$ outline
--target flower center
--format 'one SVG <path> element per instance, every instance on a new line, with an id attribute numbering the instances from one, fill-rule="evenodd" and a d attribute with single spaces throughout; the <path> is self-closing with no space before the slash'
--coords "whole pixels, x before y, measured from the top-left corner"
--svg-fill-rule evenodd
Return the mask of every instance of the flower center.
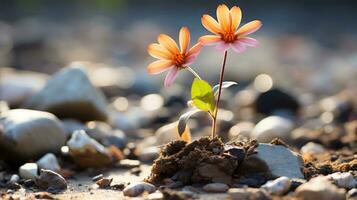
<path id="1" fill-rule="evenodd" d="M 235 32 L 228 31 L 230 32 L 226 32 L 222 34 L 222 39 L 227 43 L 233 43 L 237 38 L 237 34 L 236 36 Z"/>
<path id="2" fill-rule="evenodd" d="M 178 54 L 175 54 L 173 58 L 173 63 L 174 61 L 175 66 L 179 67 L 183 67 L 182 66 L 185 62 L 185 56 L 182 54 L 176 53 Z"/>

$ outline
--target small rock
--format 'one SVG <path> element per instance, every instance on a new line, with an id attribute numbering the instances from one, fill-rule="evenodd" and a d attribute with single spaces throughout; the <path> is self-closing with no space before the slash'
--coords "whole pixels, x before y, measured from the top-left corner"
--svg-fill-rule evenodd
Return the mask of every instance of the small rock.
<path id="1" fill-rule="evenodd" d="M 44 154 L 50 152 L 58 152 L 65 143 L 66 137 L 65 129 L 57 117 L 50 113 L 39 111 L 20 109 L 14 109 L 0 114 L 0 158 L 2 157 L 7 160 L 17 163 L 24 162 L 28 160 L 35 159 Z"/>
<path id="2" fill-rule="evenodd" d="M 34 95 L 25 103 L 25 107 L 50 112 L 61 118 L 71 118 L 78 119 L 82 121 L 101 120 L 107 120 L 106 100 L 101 92 L 94 87 L 90 81 L 85 71 L 82 63 L 76 62 L 58 72 L 47 82 L 43 89 Z"/>
<path id="3" fill-rule="evenodd" d="M 310 142 L 306 144 L 302 147 L 301 146 L 301 150 L 300 150 L 302 154 L 317 154 L 324 153 L 326 150 L 325 149 L 322 145 L 312 142 Z"/>
<path id="4" fill-rule="evenodd" d="M 234 200 L 252 200 L 259 199 L 266 200 L 271 199 L 268 194 L 267 195 L 264 191 L 254 188 L 232 188 L 228 190 L 229 199 Z"/>
<path id="5" fill-rule="evenodd" d="M 57 172 L 59 172 L 60 168 L 59 164 L 56 157 L 53 153 L 47 153 L 47 154 L 42 157 L 42 158 L 37 161 L 37 165 L 38 165 L 40 169 L 46 169 L 51 170 Z"/>
<path id="6" fill-rule="evenodd" d="M 105 177 L 104 176 L 103 174 L 98 174 L 100 175 L 97 175 L 93 177 L 92 176 L 92 181 L 96 182 L 97 181 Z"/>
<path id="7" fill-rule="evenodd" d="M 139 167 L 141 165 L 140 161 L 136 160 L 126 159 L 122 159 L 124 160 L 120 160 L 118 163 L 118 167 L 128 168 L 132 168 Z"/>
<path id="8" fill-rule="evenodd" d="M 357 182 L 354 177 L 350 172 L 340 173 L 342 172 L 337 172 L 326 176 L 333 180 L 335 184 L 339 187 L 348 189 L 355 188 L 357 187 Z"/>
<path id="9" fill-rule="evenodd" d="M 141 149 L 139 156 L 139 159 L 144 162 L 150 162 L 156 159 L 157 157 L 158 159 L 159 153 L 159 148 L 155 146 L 151 147 L 148 147 Z"/>
<path id="10" fill-rule="evenodd" d="M 280 177 L 274 180 L 270 181 L 269 181 L 261 187 L 265 190 L 269 193 L 275 195 L 282 195 L 289 191 L 291 184 L 292 183 L 290 179 L 286 177 Z"/>
<path id="11" fill-rule="evenodd" d="M 134 197 L 138 196 L 144 192 L 151 193 L 155 192 L 156 191 L 156 187 L 153 185 L 149 183 L 143 182 L 138 182 L 136 183 L 132 183 L 129 185 L 123 190 L 124 196 Z"/>
<path id="12" fill-rule="evenodd" d="M 15 174 L 13 174 L 8 182 L 9 183 L 18 183 L 20 179 L 19 175 Z"/>
<path id="13" fill-rule="evenodd" d="M 218 193 L 222 193 L 227 191 L 229 189 L 228 185 L 221 183 L 209 183 L 211 184 L 207 184 L 202 188 L 207 192 Z"/>
<path id="14" fill-rule="evenodd" d="M 297 197 L 306 200 L 314 200 L 318 199 L 329 200 L 345 200 L 345 191 L 344 189 L 340 189 L 338 188 L 329 181 L 327 177 L 325 177 L 319 176 L 321 177 L 316 177 L 309 180 L 308 182 L 301 185 L 296 189 L 296 193 Z"/>
<path id="15" fill-rule="evenodd" d="M 114 178 L 102 178 L 97 181 L 96 180 L 96 184 L 100 187 L 98 188 L 109 188 L 111 183 L 112 183 L 113 179 Z"/>
<path id="16" fill-rule="evenodd" d="M 104 146 L 88 136 L 85 131 L 81 130 L 82 131 L 75 131 L 72 135 L 71 139 L 66 143 L 69 148 L 69 154 L 73 157 L 74 161 L 79 167 L 83 168 L 94 167 L 94 168 L 103 167 L 108 165 L 112 162 L 112 158 Z"/>
<path id="17" fill-rule="evenodd" d="M 259 122 L 258 122 L 254 128 L 252 134 L 251 132 L 251 137 L 258 140 L 258 142 L 269 142 L 275 138 L 278 138 L 286 141 L 290 139 L 290 132 L 293 130 L 294 126 L 294 122 L 289 119 L 283 117 L 277 116 L 270 116 L 263 119 Z"/>
<path id="18" fill-rule="evenodd" d="M 40 175 L 35 181 L 36 186 L 37 186 L 42 190 L 47 190 L 47 191 L 52 193 L 56 193 L 63 190 L 67 189 L 67 183 L 65 179 L 59 174 L 50 170 L 46 170 L 42 169 Z"/>
<path id="19" fill-rule="evenodd" d="M 0 70 L 1 77 L 0 80 L 0 99 L 8 102 L 12 106 L 16 107 L 20 105 L 29 97 L 41 89 L 44 85 L 48 79 L 48 75 L 36 72 L 17 70 L 10 68 L 1 67 Z"/>
<path id="20" fill-rule="evenodd" d="M 157 192 L 149 194 L 146 198 L 146 200 L 162 200 L 163 198 L 163 194 L 160 192 Z"/>
<path id="21" fill-rule="evenodd" d="M 177 122 L 174 122 L 163 126 L 156 131 L 155 134 L 155 135 L 157 139 L 157 145 L 161 145 L 166 144 L 170 142 L 175 140 L 179 140 L 180 138 L 177 127 Z"/>
<path id="22" fill-rule="evenodd" d="M 280 89 L 275 88 L 267 91 L 258 95 L 258 96 L 255 103 L 256 110 L 258 113 L 262 113 L 268 115 L 272 114 L 276 111 L 286 110 L 287 111 L 293 114 L 296 114 L 300 106 L 298 100 L 290 94 Z"/>
<path id="23" fill-rule="evenodd" d="M 34 180 L 38 175 L 38 167 L 36 163 L 27 163 L 25 164 L 21 166 L 20 166 L 19 170 L 19 174 L 21 178 L 26 179 L 32 179 Z"/>
<path id="24" fill-rule="evenodd" d="M 356 200 L 357 198 L 357 188 L 352 188 L 354 189 L 349 190 L 347 194 L 347 197 L 349 200 L 353 200 L 351 199 Z"/>
<path id="25" fill-rule="evenodd" d="M 274 177 L 278 177 L 285 176 L 291 179 L 294 178 L 304 179 L 304 176 L 301 171 L 303 163 L 302 159 L 300 155 L 281 145 L 276 145 L 260 143 L 256 149 L 257 153 L 249 157 L 256 158 L 266 164 L 270 171 L 270 174 Z M 262 163 L 257 163 L 260 165 Z"/>

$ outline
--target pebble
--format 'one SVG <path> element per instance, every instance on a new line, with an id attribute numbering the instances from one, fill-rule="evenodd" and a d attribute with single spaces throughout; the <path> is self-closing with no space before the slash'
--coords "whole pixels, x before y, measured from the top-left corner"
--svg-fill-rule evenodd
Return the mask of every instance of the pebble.
<path id="1" fill-rule="evenodd" d="M 151 162 L 157 158 L 159 157 L 159 148 L 155 146 L 151 146 L 153 147 L 148 147 L 141 149 L 139 156 L 139 160 L 145 162 Z"/>
<path id="2" fill-rule="evenodd" d="M 85 70 L 84 71 L 85 66 L 83 63 L 75 62 L 70 64 L 70 66 L 64 68 L 60 71 L 54 74 L 52 77 L 40 91 L 27 100 L 24 106 L 27 108 L 46 111 L 50 112 L 61 118 L 70 118 L 77 119 L 81 121 L 102 120 L 107 120 L 106 100 L 103 94 L 93 86 L 88 77 Z"/>
<path id="3" fill-rule="evenodd" d="M 296 114 L 300 106 L 298 100 L 290 94 L 285 91 L 282 90 L 277 88 L 274 88 L 258 95 L 255 102 L 256 110 L 258 113 L 262 113 L 267 115 L 272 114 L 276 111 L 285 110 L 293 114 Z"/>
<path id="4" fill-rule="evenodd" d="M 9 105 L 13 107 L 17 107 L 21 105 L 25 100 L 38 91 L 42 88 L 48 79 L 48 75 L 42 73 L 34 72 L 30 71 L 16 70 L 12 68 L 1 67 L 0 70 L 1 77 L 0 80 L 0 99 L 5 101 L 9 103 Z"/>
<path id="5" fill-rule="evenodd" d="M 9 183 L 18 183 L 20 179 L 19 175 L 15 174 L 13 174 L 8 182 Z"/>
<path id="6" fill-rule="evenodd" d="M 143 192 L 152 193 L 156 191 L 156 187 L 153 185 L 149 183 L 143 182 L 135 182 L 137 183 L 132 183 L 125 188 L 124 187 L 124 191 L 123 189 L 124 196 L 135 197 L 143 193 Z"/>
<path id="7" fill-rule="evenodd" d="M 203 186 L 203 190 L 207 191 L 205 192 L 217 193 L 221 193 L 226 192 L 229 188 L 227 184 L 219 183 L 211 183 L 209 184 L 205 184 L 207 185 Z"/>
<path id="8" fill-rule="evenodd" d="M 329 181 L 327 177 L 320 176 L 311 179 L 307 182 L 299 186 L 296 190 L 296 196 L 299 198 L 306 200 L 314 200 L 318 199 L 329 200 L 345 200 L 345 191 L 344 189 L 340 189 L 338 188 Z"/>
<path id="9" fill-rule="evenodd" d="M 19 172 L 19 176 L 24 179 L 32 179 L 34 180 L 38 175 L 38 165 L 35 163 L 27 163 L 25 164 L 21 166 L 20 165 Z"/>
<path id="10" fill-rule="evenodd" d="M 175 140 L 179 140 L 180 138 L 177 127 L 177 122 L 173 122 L 173 123 L 168 124 L 161 127 L 155 132 L 155 135 L 157 139 L 157 145 L 161 145 L 166 144 L 170 142 Z"/>
<path id="11" fill-rule="evenodd" d="M 37 161 L 37 164 L 40 169 L 46 169 L 51 170 L 57 172 L 59 172 L 60 168 L 60 166 L 56 157 L 53 153 L 47 153 L 47 154 L 42 157 L 42 158 Z"/>
<path id="12" fill-rule="evenodd" d="M 141 164 L 141 162 L 137 160 L 125 159 L 121 160 L 118 163 L 118 167 L 128 168 L 132 168 L 139 167 Z"/>
<path id="13" fill-rule="evenodd" d="M 258 199 L 271 199 L 265 192 L 256 188 L 230 188 L 227 192 L 230 198 L 227 198 L 233 200 Z"/>
<path id="14" fill-rule="evenodd" d="M 326 151 L 324 147 L 322 145 L 312 142 L 310 142 L 306 144 L 302 147 L 301 146 L 301 150 L 300 150 L 302 154 L 320 154 L 325 152 Z"/>
<path id="15" fill-rule="evenodd" d="M 280 177 L 274 180 L 270 181 L 269 181 L 262 186 L 260 187 L 265 190 L 269 193 L 275 195 L 282 195 L 289 191 L 290 187 L 292 183 L 290 179 L 286 177 Z"/>
<path id="16" fill-rule="evenodd" d="M 93 167 L 95 168 L 107 166 L 112 162 L 112 158 L 105 147 L 93 139 L 88 136 L 85 131 L 81 130 L 79 131 L 75 131 L 72 135 L 71 139 L 66 143 L 69 148 L 69 153 L 73 158 L 76 165 L 82 168 L 86 168 Z"/>
<path id="17" fill-rule="evenodd" d="M 96 183 L 99 187 L 100 188 L 109 188 L 113 180 L 113 178 L 102 178 L 98 180 L 97 179 Z"/>
<path id="18" fill-rule="evenodd" d="M 288 141 L 290 138 L 290 133 L 293 129 L 294 127 L 294 123 L 290 119 L 279 116 L 270 116 L 263 119 L 257 123 L 253 130 L 250 137 L 258 140 L 258 142 L 269 142 L 275 138 L 279 138 L 283 140 Z"/>
<path id="19" fill-rule="evenodd" d="M 296 178 L 300 179 L 304 179 L 304 175 L 303 175 L 301 170 L 303 166 L 303 162 L 300 155 L 281 145 L 276 145 L 260 143 L 256 149 L 257 153 L 253 155 L 249 158 L 252 162 L 249 170 L 255 170 L 253 168 L 262 169 L 262 161 L 268 167 L 269 173 L 274 177 L 278 177 L 285 176 L 291 179 Z"/>
<path id="20" fill-rule="evenodd" d="M 50 170 L 42 169 L 40 175 L 35 181 L 36 186 L 43 190 L 46 190 L 51 193 L 57 193 L 63 190 L 66 190 L 67 188 L 67 183 L 65 179 L 59 174 L 55 172 Z"/>
<path id="21" fill-rule="evenodd" d="M 0 114 L 0 127 L 2 127 L 2 133 L 0 139 L 0 144 L 2 151 L 0 151 L 0 156 L 9 161 L 21 164 L 26 161 L 35 159 L 44 154 L 50 152 L 59 152 L 61 147 L 65 144 L 66 138 L 66 133 L 62 124 L 57 117 L 50 113 L 46 112 L 23 109 L 14 109 Z"/>
<path id="22" fill-rule="evenodd" d="M 343 188 L 349 189 L 357 187 L 357 182 L 353 175 L 349 172 L 343 172 L 345 173 L 337 172 L 329 175 L 328 176 L 338 187 Z"/>

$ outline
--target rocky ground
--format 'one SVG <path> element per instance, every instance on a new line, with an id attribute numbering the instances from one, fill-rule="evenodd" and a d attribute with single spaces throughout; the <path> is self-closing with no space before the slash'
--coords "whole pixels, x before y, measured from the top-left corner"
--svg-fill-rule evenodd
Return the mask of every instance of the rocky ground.
<path id="1" fill-rule="evenodd" d="M 114 81 L 104 85 L 98 82 L 98 70 L 104 70 L 108 74 L 117 74 L 124 77 L 127 71 L 106 66 L 97 69 L 93 63 L 75 62 L 56 73 L 52 77 L 39 73 L 2 68 L 0 87 L 8 90 L 2 90 L 0 108 L 0 191 L 2 199 L 125 199 L 137 197 L 145 199 L 337 199 L 357 199 L 357 128 L 356 97 L 354 88 L 347 88 L 333 96 L 298 99 L 288 92 L 276 87 L 261 91 L 258 83 L 261 77 L 256 78 L 254 84 L 235 90 L 225 91 L 219 122 L 219 137 L 213 138 L 209 137 L 209 120 L 203 116 L 196 115 L 189 124 L 194 141 L 190 144 L 179 140 L 176 123 L 177 116 L 186 106 L 185 98 L 177 90 L 171 93 L 118 96 L 117 91 L 125 91 Z"/>

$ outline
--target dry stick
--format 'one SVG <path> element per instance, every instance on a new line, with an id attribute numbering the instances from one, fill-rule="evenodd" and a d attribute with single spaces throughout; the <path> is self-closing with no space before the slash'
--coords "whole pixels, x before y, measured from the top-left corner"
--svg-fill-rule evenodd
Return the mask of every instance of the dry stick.
<path id="1" fill-rule="evenodd" d="M 219 105 L 221 94 L 222 88 L 222 84 L 224 77 L 224 72 L 226 63 L 227 53 L 227 49 L 224 54 L 224 58 L 223 63 L 221 69 L 220 75 L 219 86 L 218 95 L 215 108 L 215 113 L 213 117 L 212 126 L 212 137 L 215 137 L 216 133 L 217 116 L 218 112 Z"/>

